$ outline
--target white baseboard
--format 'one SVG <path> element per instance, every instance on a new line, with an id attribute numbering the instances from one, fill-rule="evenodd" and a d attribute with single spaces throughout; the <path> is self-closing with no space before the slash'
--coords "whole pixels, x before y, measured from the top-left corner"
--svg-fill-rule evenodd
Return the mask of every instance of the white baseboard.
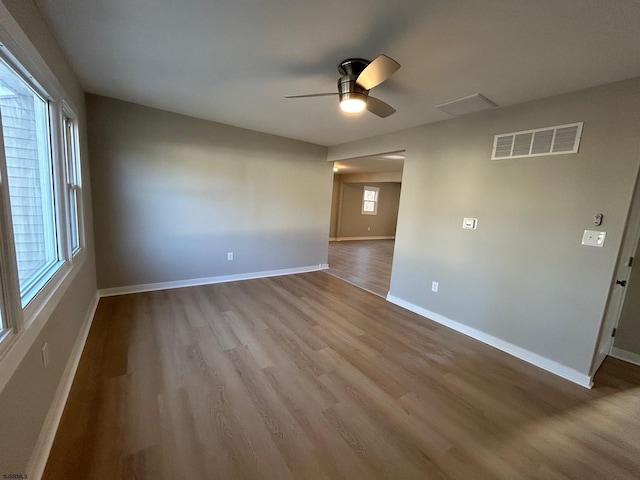
<path id="1" fill-rule="evenodd" d="M 28 472 L 28 478 L 38 480 L 42 477 L 55 437 L 72 385 L 98 304 L 99 298 L 96 294 L 87 311 L 80 331 L 72 350 L 41 431 L 29 464 Z"/>
<path id="2" fill-rule="evenodd" d="M 624 350 L 619 348 L 613 347 L 611 350 L 610 356 L 617 359 L 621 360 L 640 366 L 640 354 L 635 353 Z"/>
<path id="3" fill-rule="evenodd" d="M 230 275 L 184 280 L 137 285 L 102 289 L 98 290 L 98 296 L 104 297 L 129 294 L 196 286 L 230 282 L 261 278 L 294 274 L 323 270 L 328 269 L 329 264 L 319 264 L 317 265 L 292 268 Z"/>
<path id="4" fill-rule="evenodd" d="M 331 238 L 330 241 L 352 241 L 375 240 L 394 240 L 396 236 L 366 236 L 362 237 L 337 237 L 332 240 Z"/>
<path id="5" fill-rule="evenodd" d="M 541 368 L 589 389 L 594 385 L 591 376 L 584 374 L 557 362 L 527 350 L 511 343 L 438 314 L 389 294 L 386 299 L 390 302 L 450 328 L 498 349 L 502 351 Z"/>

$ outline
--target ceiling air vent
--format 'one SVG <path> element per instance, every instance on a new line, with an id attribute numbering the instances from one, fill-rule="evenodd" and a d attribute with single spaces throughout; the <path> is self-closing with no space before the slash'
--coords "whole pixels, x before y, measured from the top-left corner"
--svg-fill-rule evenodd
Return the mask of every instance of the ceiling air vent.
<path id="1" fill-rule="evenodd" d="M 495 103 L 485 97 L 481 94 L 477 93 L 469 96 L 436 105 L 435 108 L 453 116 L 458 116 L 481 111 L 497 107 Z"/>
<path id="2" fill-rule="evenodd" d="M 583 123 L 570 124 L 498 135 L 494 137 L 492 160 L 562 154 L 577 153 L 580 142 Z"/>

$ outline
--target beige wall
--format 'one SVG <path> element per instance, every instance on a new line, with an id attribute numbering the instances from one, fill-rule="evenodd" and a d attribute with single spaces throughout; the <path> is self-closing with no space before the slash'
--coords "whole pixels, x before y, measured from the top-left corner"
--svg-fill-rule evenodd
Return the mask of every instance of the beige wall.
<path id="1" fill-rule="evenodd" d="M 390 293 L 398 299 L 529 352 L 580 375 L 588 375 L 593 356 L 640 163 L 640 78 L 464 117 L 330 148 L 329 160 L 338 160 L 386 151 L 407 149 Z M 582 142 L 578 154 L 495 161 L 489 160 L 495 134 L 584 121 Z M 593 228 L 592 218 L 595 213 L 604 213 L 607 238 L 604 249 L 580 246 L 583 230 Z M 472 231 L 461 229 L 463 217 L 478 217 L 478 230 Z M 431 293 L 431 281 L 440 283 L 439 293 Z"/>
<path id="2" fill-rule="evenodd" d="M 365 183 L 342 183 L 341 210 L 338 238 L 389 237 L 395 236 L 401 185 L 397 183 L 383 183 L 369 182 Z M 361 214 L 363 191 L 365 185 L 379 188 L 379 198 L 377 215 L 365 215 Z"/>
<path id="3" fill-rule="evenodd" d="M 340 179 L 341 175 L 334 173 L 333 179 L 332 190 L 331 212 L 330 217 L 330 227 L 329 238 L 333 240 L 336 238 L 337 233 L 339 216 L 340 206 L 341 184 Z"/>
<path id="4" fill-rule="evenodd" d="M 301 142 L 206 121 L 93 95 L 87 95 L 89 136 L 91 153 L 98 278 L 99 288 L 121 287 L 312 266 L 327 263 L 327 242 L 331 199 L 332 165 L 326 161 L 326 148 Z M 227 261 L 227 252 L 234 252 L 234 261 Z"/>
<path id="5" fill-rule="evenodd" d="M 40 433 L 48 413 L 74 345 L 79 335 L 83 322 L 96 294 L 95 271 L 91 214 L 91 202 L 85 120 L 84 95 L 60 48 L 31 0 L 2 0 L 4 4 L 29 39 L 29 45 L 19 42 L 22 49 L 28 54 L 34 46 L 46 64 L 44 70 L 50 69 L 63 89 L 66 99 L 79 116 L 79 125 L 84 188 L 85 220 L 87 236 L 87 258 L 71 284 L 57 303 L 43 328 L 24 356 L 0 395 L 0 474 L 22 474 L 26 473 Z M 44 343 L 48 343 L 50 363 L 46 370 L 42 367 L 41 350 Z M 11 21 L 3 13 L 0 17 L 4 29 Z M 0 364 L 0 369 L 7 368 L 7 357 Z"/>

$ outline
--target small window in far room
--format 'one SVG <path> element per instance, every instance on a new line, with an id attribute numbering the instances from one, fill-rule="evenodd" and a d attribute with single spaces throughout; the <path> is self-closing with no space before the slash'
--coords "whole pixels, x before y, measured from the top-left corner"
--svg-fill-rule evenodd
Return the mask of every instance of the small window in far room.
<path id="1" fill-rule="evenodd" d="M 364 186 L 363 193 L 362 209 L 361 214 L 366 215 L 377 215 L 379 191 L 379 187 Z"/>

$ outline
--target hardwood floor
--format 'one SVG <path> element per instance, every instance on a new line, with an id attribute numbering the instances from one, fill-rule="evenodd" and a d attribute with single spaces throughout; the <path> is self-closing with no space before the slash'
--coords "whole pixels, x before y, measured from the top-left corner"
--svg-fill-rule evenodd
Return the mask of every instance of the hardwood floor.
<path id="1" fill-rule="evenodd" d="M 367 241 L 350 241 L 330 242 L 328 258 L 329 266 L 328 273 L 385 298 L 389 290 L 394 246 L 395 240 L 371 240 Z"/>
<path id="2" fill-rule="evenodd" d="M 587 390 L 391 304 L 378 297 L 321 272 L 107 298 L 101 299 L 43 479 L 166 479 L 329 479 L 333 480 L 408 479 L 636 479 L 640 477 L 640 368 L 608 358 L 597 376 L 595 389 Z"/>

